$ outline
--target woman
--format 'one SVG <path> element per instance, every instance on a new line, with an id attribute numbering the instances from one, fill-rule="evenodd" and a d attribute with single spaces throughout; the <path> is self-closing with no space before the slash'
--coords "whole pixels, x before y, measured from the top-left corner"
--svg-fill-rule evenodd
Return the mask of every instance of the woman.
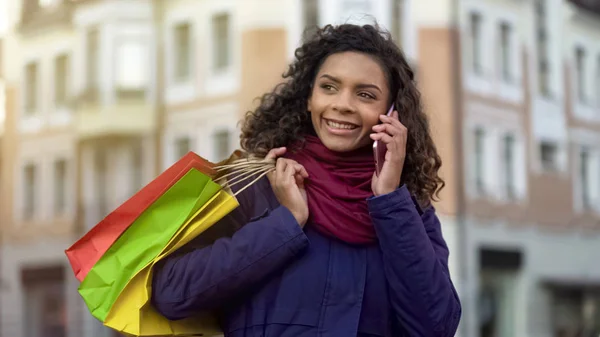
<path id="1" fill-rule="evenodd" d="M 422 111 L 412 71 L 398 47 L 374 26 L 326 26 L 296 51 L 296 59 L 284 76 L 287 80 L 262 98 L 260 106 L 246 116 L 242 132 L 242 147 L 246 152 L 277 159 L 275 170 L 238 196 L 240 207 L 216 225 L 197 242 L 166 260 L 156 269 L 153 280 L 153 305 L 168 319 L 182 319 L 204 310 L 212 310 L 218 314 L 225 336 L 240 337 L 275 336 L 279 337 L 340 336 L 454 336 L 461 314 L 461 306 L 447 270 L 448 251 L 431 200 L 443 185 L 438 173 L 441 161 L 429 134 L 427 118 Z M 388 146 L 380 175 L 375 174 L 372 145 L 375 139 Z M 218 238 L 225 225 L 231 227 L 232 236 L 210 241 L 211 234 Z M 389 116 L 384 116 L 393 103 L 397 109 Z"/>

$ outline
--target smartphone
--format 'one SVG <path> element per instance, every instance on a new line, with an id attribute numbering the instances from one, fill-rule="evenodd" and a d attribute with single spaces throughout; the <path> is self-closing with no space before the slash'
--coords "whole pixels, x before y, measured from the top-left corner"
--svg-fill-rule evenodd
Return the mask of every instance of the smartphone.
<path id="1" fill-rule="evenodd" d="M 376 175 L 379 176 L 380 173 L 382 168 L 385 161 L 385 157 L 387 150 L 387 148 L 385 144 L 376 140 L 373 145 L 374 158 L 375 162 L 376 171 Z M 386 115 L 391 117 L 391 115 L 394 110 L 394 104 L 392 104 L 389 110 Z"/>

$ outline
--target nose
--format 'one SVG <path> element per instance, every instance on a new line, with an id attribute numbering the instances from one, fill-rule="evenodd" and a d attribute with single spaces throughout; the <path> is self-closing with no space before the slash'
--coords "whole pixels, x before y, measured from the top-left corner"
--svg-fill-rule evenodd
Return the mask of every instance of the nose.
<path id="1" fill-rule="evenodd" d="M 332 105 L 334 111 L 345 114 L 352 113 L 356 111 L 352 97 L 352 94 L 346 91 L 340 92 L 340 94 L 335 96 L 334 101 Z"/>

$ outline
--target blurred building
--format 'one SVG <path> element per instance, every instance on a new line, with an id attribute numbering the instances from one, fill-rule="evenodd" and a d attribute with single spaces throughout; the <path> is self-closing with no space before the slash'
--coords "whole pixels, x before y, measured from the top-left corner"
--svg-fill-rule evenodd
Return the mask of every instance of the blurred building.
<path id="1" fill-rule="evenodd" d="M 457 215 L 455 259 L 459 259 L 464 274 L 460 278 L 464 304 L 472 309 L 466 311 L 463 327 L 468 336 L 551 336 L 599 335 L 600 331 L 600 273 L 596 260 L 600 253 L 600 98 L 600 6 L 595 1 L 479 1 L 462 0 L 458 8 L 461 64 L 449 70 L 462 79 L 459 102 L 441 102 L 431 96 L 429 103 L 453 108 L 452 115 L 458 116 L 461 145 L 450 150 L 462 161 L 454 163 L 454 170 L 460 170 L 454 183 L 456 198 L 445 198 Z M 424 87 L 438 76 L 432 68 L 420 62 L 423 77 Z M 437 142 L 443 147 L 451 142 Z"/>
<path id="2" fill-rule="evenodd" d="M 0 119 L 0 219 L 2 240 L 0 250 L 0 336 L 20 337 L 91 336 L 114 336 L 88 314 L 77 292 L 77 283 L 62 252 L 100 219 L 190 149 L 215 162 L 239 147 L 239 119 L 257 103 L 253 99 L 274 87 L 301 40 L 305 28 L 328 23 L 377 21 L 390 31 L 416 69 L 436 143 L 444 161 L 443 175 L 447 183 L 437 207 L 451 251 L 451 272 L 465 307 L 460 336 L 574 336 L 579 331 L 600 333 L 600 220 L 600 8 L 594 1 L 570 0 L 57 0 L 9 0 L 9 23 L 0 51 L 0 80 L 4 78 L 5 110 L 4 132 Z"/>

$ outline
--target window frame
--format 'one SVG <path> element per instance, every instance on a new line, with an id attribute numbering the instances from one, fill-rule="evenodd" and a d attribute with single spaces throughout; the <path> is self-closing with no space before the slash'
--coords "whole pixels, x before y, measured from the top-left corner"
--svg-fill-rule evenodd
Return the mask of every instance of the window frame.
<path id="1" fill-rule="evenodd" d="M 233 64 L 233 51 L 232 40 L 233 36 L 232 31 L 232 15 L 227 11 L 217 11 L 211 15 L 210 20 L 211 47 L 212 53 L 210 64 L 210 67 L 213 73 L 219 73 L 224 72 L 231 68 Z M 216 26 L 219 24 L 223 24 L 226 29 L 225 32 L 225 37 L 226 39 L 223 43 L 220 39 L 223 36 L 217 36 L 221 32 L 217 29 L 222 27 Z M 219 47 L 224 47 L 226 62 L 221 64 L 220 62 L 221 58 L 220 51 L 221 51 Z M 225 18 L 225 22 L 217 22 L 217 20 Z M 223 46 L 219 45 L 221 41 Z"/>

